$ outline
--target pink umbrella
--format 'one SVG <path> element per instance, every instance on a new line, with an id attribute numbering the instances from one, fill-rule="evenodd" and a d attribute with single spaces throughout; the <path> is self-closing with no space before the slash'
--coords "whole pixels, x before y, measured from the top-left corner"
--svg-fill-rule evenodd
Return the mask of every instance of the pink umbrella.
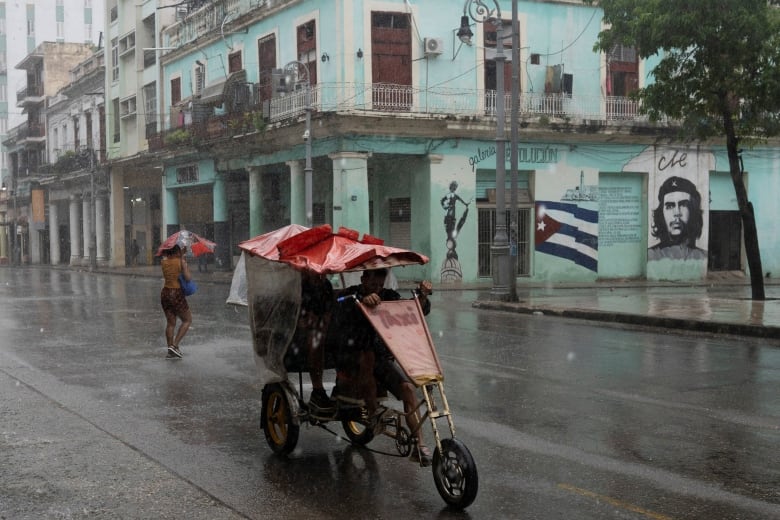
<path id="1" fill-rule="evenodd" d="M 177 245 L 183 248 L 188 248 L 196 257 L 208 253 L 213 253 L 217 244 L 198 235 L 187 230 L 181 230 L 169 236 L 161 245 L 156 252 L 156 256 L 161 256 L 165 251 L 170 249 Z"/>

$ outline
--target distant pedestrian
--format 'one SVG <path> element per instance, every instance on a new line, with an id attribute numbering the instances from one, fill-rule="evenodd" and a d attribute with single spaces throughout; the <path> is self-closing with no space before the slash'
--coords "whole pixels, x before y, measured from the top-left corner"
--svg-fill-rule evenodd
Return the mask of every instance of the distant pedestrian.
<path id="1" fill-rule="evenodd" d="M 136 239 L 133 239 L 130 250 L 131 262 L 131 266 L 137 266 L 140 252 L 140 249 Z"/>
<path id="2" fill-rule="evenodd" d="M 179 347 L 181 341 L 186 334 L 192 323 L 192 315 L 182 288 L 179 281 L 179 275 L 183 274 L 185 279 L 190 280 L 191 276 L 189 268 L 185 258 L 186 249 L 177 245 L 163 252 L 161 267 L 164 279 L 164 286 L 161 291 L 161 305 L 166 318 L 165 335 L 168 347 L 168 352 L 166 357 L 170 359 L 181 358 L 182 354 Z M 181 320 L 181 324 L 176 332 L 177 319 Z"/>
<path id="3" fill-rule="evenodd" d="M 202 272 L 207 273 L 208 271 L 208 253 L 204 253 L 198 256 L 198 272 Z"/>

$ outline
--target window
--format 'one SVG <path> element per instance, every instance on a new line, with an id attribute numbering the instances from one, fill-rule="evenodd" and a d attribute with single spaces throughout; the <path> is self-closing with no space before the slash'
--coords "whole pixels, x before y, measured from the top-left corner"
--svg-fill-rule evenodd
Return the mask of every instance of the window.
<path id="1" fill-rule="evenodd" d="M 120 56 L 130 55 L 134 52 L 135 48 L 135 33 L 136 32 L 132 31 L 119 39 L 119 50 Z"/>
<path id="2" fill-rule="evenodd" d="M 120 101 L 120 118 L 133 117 L 136 115 L 136 98 L 134 95 Z"/>
<path id="3" fill-rule="evenodd" d="M 627 96 L 638 89 L 638 55 L 635 48 L 621 45 L 616 45 L 609 53 L 607 57 L 607 64 L 608 76 L 607 91 L 608 95 L 619 96 Z"/>
<path id="4" fill-rule="evenodd" d="M 112 72 L 112 82 L 117 82 L 119 79 L 119 62 L 118 43 L 118 39 L 114 38 L 111 42 L 111 50 Z"/>
<path id="5" fill-rule="evenodd" d="M 276 41 L 275 36 L 271 35 L 264 38 L 258 41 L 259 73 L 259 97 L 258 102 L 262 104 L 263 101 L 270 100 L 272 96 L 272 75 L 273 71 L 276 67 Z"/>
<path id="6" fill-rule="evenodd" d="M 81 145 L 80 126 L 80 120 L 79 116 L 73 118 L 74 138 L 74 150 L 79 150 Z"/>
<path id="7" fill-rule="evenodd" d="M 194 94 L 196 95 L 200 94 L 205 86 L 205 77 L 206 73 L 205 64 L 196 64 L 194 72 Z"/>
<path id="8" fill-rule="evenodd" d="M 297 49 L 298 61 L 306 64 L 309 75 L 309 83 L 313 85 L 317 83 L 317 67 L 316 44 L 316 30 L 315 21 L 313 20 L 297 27 Z"/>
<path id="9" fill-rule="evenodd" d="M 639 88 L 638 63 L 638 54 L 635 47 L 616 45 L 607 55 L 607 70 L 606 87 L 608 99 L 607 103 L 608 119 L 633 119 L 636 114 L 636 108 L 634 104 L 626 104 L 623 99 L 614 99 L 627 97 Z"/>
<path id="10" fill-rule="evenodd" d="M 63 40 L 64 38 L 64 21 L 57 21 L 56 24 L 56 36 L 57 40 Z"/>
<path id="11" fill-rule="evenodd" d="M 242 55 L 240 51 L 229 54 L 228 60 L 229 68 L 229 73 L 240 71 L 243 67 L 242 66 Z"/>
<path id="12" fill-rule="evenodd" d="M 170 82 L 170 87 L 171 105 L 177 105 L 181 100 L 181 78 L 177 77 L 178 78 L 172 78 Z"/>
<path id="13" fill-rule="evenodd" d="M 188 166 L 180 167 L 176 169 L 176 182 L 179 184 L 184 184 L 198 182 L 199 178 L 198 165 L 190 165 Z"/>
<path id="14" fill-rule="evenodd" d="M 92 150 L 94 146 L 93 137 L 92 114 L 88 112 L 85 115 L 85 127 L 86 145 L 88 149 Z"/>
<path id="15" fill-rule="evenodd" d="M 120 141 L 120 103 L 118 98 L 114 98 L 112 101 L 113 127 L 113 142 L 115 143 Z"/>
<path id="16" fill-rule="evenodd" d="M 151 83 L 143 86 L 144 106 L 144 110 L 146 121 L 145 135 L 147 139 L 151 136 L 157 133 L 157 108 L 156 87 L 156 83 Z"/>
<path id="17" fill-rule="evenodd" d="M 8 101 L 7 100 L 7 85 L 5 84 L 0 84 L 0 102 Z"/>
<path id="18" fill-rule="evenodd" d="M 35 5 L 31 3 L 26 4 L 26 15 L 27 19 L 26 23 L 27 27 L 27 37 L 34 37 L 35 33 Z"/>

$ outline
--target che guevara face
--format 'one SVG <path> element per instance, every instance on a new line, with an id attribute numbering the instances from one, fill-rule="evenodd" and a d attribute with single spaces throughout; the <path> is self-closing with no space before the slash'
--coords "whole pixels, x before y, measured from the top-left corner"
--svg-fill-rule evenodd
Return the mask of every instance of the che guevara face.
<path id="1" fill-rule="evenodd" d="M 666 194 L 663 201 L 663 210 L 664 218 L 670 238 L 674 241 L 679 241 L 687 236 L 687 229 L 690 216 L 691 196 L 687 192 L 677 191 Z"/>

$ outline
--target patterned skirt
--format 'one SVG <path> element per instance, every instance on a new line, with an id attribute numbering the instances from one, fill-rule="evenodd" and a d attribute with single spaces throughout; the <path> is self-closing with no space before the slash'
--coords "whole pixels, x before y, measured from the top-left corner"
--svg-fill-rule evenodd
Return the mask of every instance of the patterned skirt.
<path id="1" fill-rule="evenodd" d="M 167 316 L 170 312 L 181 319 L 189 309 L 188 303 L 185 297 L 184 292 L 181 288 L 162 288 L 160 297 L 162 309 Z"/>

